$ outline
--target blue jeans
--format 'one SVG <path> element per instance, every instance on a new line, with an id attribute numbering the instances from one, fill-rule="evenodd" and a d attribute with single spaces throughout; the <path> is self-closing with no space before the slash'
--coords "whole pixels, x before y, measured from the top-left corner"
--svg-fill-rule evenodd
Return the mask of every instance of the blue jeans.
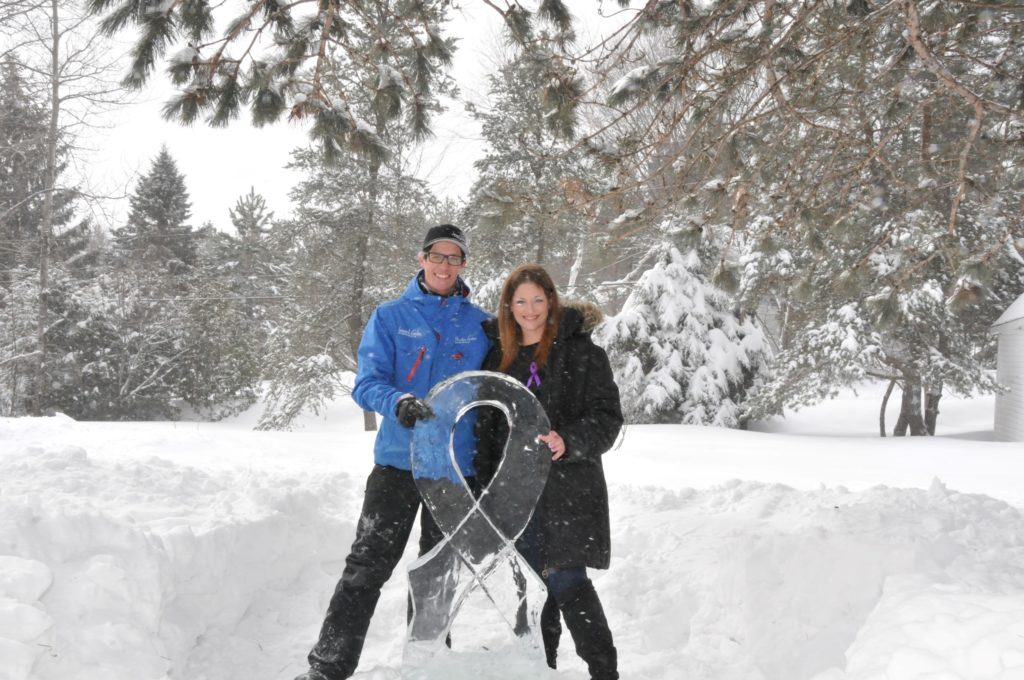
<path id="1" fill-rule="evenodd" d="M 541 527 L 544 521 L 543 516 L 538 509 L 516 543 L 517 549 L 530 566 L 544 581 L 550 595 L 560 600 L 567 594 L 587 580 L 586 570 L 585 566 L 556 568 L 546 567 L 546 554 Z"/>

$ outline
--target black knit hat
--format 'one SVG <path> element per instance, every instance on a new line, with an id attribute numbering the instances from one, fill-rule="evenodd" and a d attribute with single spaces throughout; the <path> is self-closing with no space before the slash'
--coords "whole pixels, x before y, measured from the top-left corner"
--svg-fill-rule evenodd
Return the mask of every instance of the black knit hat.
<path id="1" fill-rule="evenodd" d="M 427 252 L 434 243 L 445 241 L 450 242 L 458 246 L 461 250 L 464 256 L 468 256 L 468 249 L 465 237 L 462 231 L 456 226 L 449 224 L 441 224 L 430 228 L 425 237 L 422 248 L 423 252 Z"/>

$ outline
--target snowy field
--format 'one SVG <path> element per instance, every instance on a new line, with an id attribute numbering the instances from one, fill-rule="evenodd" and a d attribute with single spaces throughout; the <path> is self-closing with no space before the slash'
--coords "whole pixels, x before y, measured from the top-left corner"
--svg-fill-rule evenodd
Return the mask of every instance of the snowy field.
<path id="1" fill-rule="evenodd" d="M 593 573 L 615 635 L 624 680 L 886 680 L 1024 679 L 1024 445 L 991 441 L 993 399 L 943 400 L 938 438 L 878 438 L 879 389 L 873 388 L 742 432 L 682 426 L 635 426 L 605 458 L 611 493 L 613 557 L 611 570 Z M 76 423 L 64 417 L 0 420 L 0 680 L 288 680 L 301 671 L 352 539 L 373 438 L 361 430 L 361 416 L 347 400 L 292 433 L 253 433 L 254 412 L 225 423 Z M 431 678 L 450 680 L 523 677 L 509 651 L 510 640 L 485 601 L 476 597 L 463 611 L 453 630 L 454 648 Z M 367 643 L 357 680 L 392 680 L 400 677 L 405 611 L 404 563 L 385 589 Z M 564 636 L 560 671 L 532 675 L 576 680 L 588 677 Z"/>

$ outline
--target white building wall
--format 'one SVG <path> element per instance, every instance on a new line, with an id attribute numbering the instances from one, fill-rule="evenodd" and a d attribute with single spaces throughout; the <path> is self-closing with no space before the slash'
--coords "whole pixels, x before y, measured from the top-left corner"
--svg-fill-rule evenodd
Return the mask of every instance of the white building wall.
<path id="1" fill-rule="evenodd" d="M 997 440 L 1008 441 L 1024 441 L 1024 320 L 1008 324 L 1004 327 L 998 329 L 998 339 L 997 379 L 1000 384 L 1008 389 L 1008 393 L 997 395 L 996 400 L 994 433 Z"/>

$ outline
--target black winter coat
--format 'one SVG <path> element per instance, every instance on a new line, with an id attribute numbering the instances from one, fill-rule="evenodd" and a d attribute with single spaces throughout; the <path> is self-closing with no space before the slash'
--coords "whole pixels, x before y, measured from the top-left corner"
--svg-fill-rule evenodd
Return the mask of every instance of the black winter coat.
<path id="1" fill-rule="evenodd" d="M 601 459 L 614 443 L 623 423 L 619 394 L 606 353 L 591 340 L 590 331 L 601 313 L 591 305 L 589 323 L 579 308 L 563 307 L 560 326 L 546 365 L 540 372 L 541 386 L 531 388 L 545 410 L 552 429 L 560 434 L 566 445 L 566 453 L 552 464 L 546 485 L 538 505 L 536 517 L 541 517 L 545 567 L 561 568 L 585 566 L 604 569 L 610 563 L 610 531 L 608 493 Z M 481 409 L 477 427 L 479 440 L 475 464 L 478 480 L 486 486 L 497 468 L 507 436 L 507 421 L 497 409 Z M 497 370 L 501 356 L 496 320 L 489 320 L 483 326 L 495 343 L 483 364 L 484 370 Z M 532 349 L 527 348 L 509 370 L 510 375 L 526 384 Z"/>

